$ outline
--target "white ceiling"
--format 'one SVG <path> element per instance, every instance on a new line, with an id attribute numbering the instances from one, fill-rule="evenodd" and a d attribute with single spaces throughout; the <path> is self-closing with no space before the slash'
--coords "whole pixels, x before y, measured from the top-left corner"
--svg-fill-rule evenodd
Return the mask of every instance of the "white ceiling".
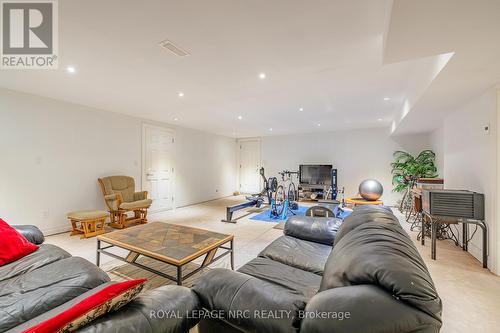
<path id="1" fill-rule="evenodd" d="M 237 137 L 389 126 L 399 115 L 406 99 L 413 98 L 410 112 L 397 128 L 397 133 L 430 130 L 416 114 L 428 114 L 431 106 L 440 110 L 429 114 L 442 116 L 459 102 L 500 80 L 499 34 L 499 1 L 477 1 L 443 0 L 437 7 L 434 0 L 404 1 L 374 0 L 295 0 L 129 1 L 59 0 L 60 52 L 60 70 L 0 71 L 0 85 L 7 88 L 145 118 Z M 157 44 L 167 38 L 192 54 L 186 57 L 177 57 Z M 435 71 L 441 53 L 456 52 L 442 71 Z M 467 24 L 471 7 L 482 7 L 474 13 L 472 27 Z M 67 65 L 75 66 L 77 72 L 71 75 L 65 71 Z M 262 71 L 268 75 L 263 81 L 258 76 Z M 176 96 L 181 90 L 186 95 L 182 98 Z M 410 126 L 410 121 L 419 121 L 418 125 Z M 460 81 L 465 72 L 467 82 Z"/>
<path id="2" fill-rule="evenodd" d="M 396 129 L 395 134 L 402 134 L 432 130 L 439 126 L 443 118 L 486 90 L 500 82 L 500 0 L 482 0 L 478 1 L 468 0 L 416 0 L 394 1 L 389 31 L 387 35 L 384 62 L 388 64 L 418 57 L 454 52 L 453 56 L 436 78 L 431 83 Z"/>

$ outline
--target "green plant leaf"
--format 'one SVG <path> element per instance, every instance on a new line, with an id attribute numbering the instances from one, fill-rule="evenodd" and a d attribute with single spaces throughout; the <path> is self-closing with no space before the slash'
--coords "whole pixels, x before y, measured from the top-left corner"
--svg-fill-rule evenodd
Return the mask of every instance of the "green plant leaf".
<path id="1" fill-rule="evenodd" d="M 394 161 L 391 163 L 392 183 L 394 185 L 393 192 L 400 192 L 413 187 L 419 178 L 434 178 L 438 176 L 437 169 L 435 163 L 435 153 L 431 150 L 423 150 L 415 157 L 409 153 L 404 151 L 395 151 L 393 154 Z"/>

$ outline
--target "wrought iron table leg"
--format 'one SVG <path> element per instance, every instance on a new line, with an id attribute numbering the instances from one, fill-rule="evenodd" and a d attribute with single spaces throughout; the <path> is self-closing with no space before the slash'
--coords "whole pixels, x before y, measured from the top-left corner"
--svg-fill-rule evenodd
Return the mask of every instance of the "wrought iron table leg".
<path id="1" fill-rule="evenodd" d="M 231 269 L 234 270 L 234 239 L 230 241 L 231 252 L 230 255 Z"/>
<path id="2" fill-rule="evenodd" d="M 431 257 L 434 261 L 436 258 L 436 248 L 437 230 L 437 223 L 435 223 L 431 218 Z"/>
<path id="3" fill-rule="evenodd" d="M 97 240 L 97 244 L 96 259 L 96 264 L 98 268 L 100 265 L 100 249 L 101 241 L 99 240 Z"/>
<path id="4" fill-rule="evenodd" d="M 487 227 L 485 223 L 481 221 L 481 222 L 478 223 L 479 227 L 481 227 L 482 231 L 482 244 L 483 250 L 482 248 L 483 254 L 483 259 L 482 257 L 483 264 L 483 268 L 487 268 L 487 256 L 488 236 Z"/>
<path id="5" fill-rule="evenodd" d="M 462 247 L 463 251 L 467 251 L 468 249 L 468 227 L 467 223 L 462 223 L 463 230 L 462 231 Z"/>
<path id="6" fill-rule="evenodd" d="M 421 245 L 425 245 L 425 236 L 426 232 L 425 225 L 425 217 L 423 216 L 421 224 Z"/>
<path id="7" fill-rule="evenodd" d="M 177 284 L 180 286 L 182 286 L 182 266 L 177 266 Z"/>

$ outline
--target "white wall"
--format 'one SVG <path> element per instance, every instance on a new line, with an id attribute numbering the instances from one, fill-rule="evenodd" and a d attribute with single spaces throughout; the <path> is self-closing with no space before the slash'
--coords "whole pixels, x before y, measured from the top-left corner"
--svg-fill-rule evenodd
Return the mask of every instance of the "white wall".
<path id="1" fill-rule="evenodd" d="M 444 141 L 445 135 L 443 126 L 430 133 L 429 132 L 429 137 L 431 148 L 436 154 L 436 164 L 438 171 L 439 177 L 443 178 L 444 176 L 445 168 L 444 164 L 445 164 Z"/>
<path id="2" fill-rule="evenodd" d="M 0 153 L 2 157 L 0 163 L 0 217 L 13 224 L 35 224 L 47 233 L 59 232 L 67 229 L 69 225 L 65 217 L 66 213 L 73 210 L 104 208 L 104 202 L 97 183 L 97 178 L 105 175 L 122 174 L 134 176 L 139 190 L 141 179 L 141 132 L 144 121 L 140 119 L 68 103 L 0 89 Z M 164 124 L 176 130 L 176 206 L 182 206 L 229 195 L 236 189 L 236 152 L 234 139 Z"/>
<path id="3" fill-rule="evenodd" d="M 278 171 L 285 169 L 296 170 L 300 164 L 331 164 L 338 169 L 338 179 L 339 187 L 345 187 L 346 196 L 356 196 L 359 184 L 363 180 L 369 178 L 376 178 L 383 184 L 384 192 L 382 199 L 387 205 L 395 205 L 400 196 L 392 191 L 390 163 L 393 159 L 392 155 L 395 150 L 405 150 L 415 154 L 430 147 L 428 135 L 416 135 L 401 137 L 389 137 L 389 129 L 381 128 L 336 132 L 266 137 L 262 138 L 262 163 L 265 168 L 267 177 L 276 176 Z"/>
<path id="4" fill-rule="evenodd" d="M 431 134 L 431 143 L 438 155 L 446 188 L 453 189 L 464 189 L 476 191 L 485 194 L 485 208 L 486 222 L 489 228 L 489 268 L 498 274 L 497 253 L 497 207 L 496 202 L 497 196 L 497 94 L 496 88 L 489 90 L 452 114 L 445 119 L 442 127 Z M 482 252 L 481 233 L 479 229 L 469 246 L 469 252 L 481 261 Z M 489 134 L 483 130 L 488 124 L 490 128 Z M 471 232 L 474 227 L 470 227 Z"/>

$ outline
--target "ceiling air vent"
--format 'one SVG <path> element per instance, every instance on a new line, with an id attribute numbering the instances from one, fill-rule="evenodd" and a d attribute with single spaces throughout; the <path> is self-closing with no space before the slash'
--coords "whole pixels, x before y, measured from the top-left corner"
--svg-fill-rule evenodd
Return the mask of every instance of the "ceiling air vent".
<path id="1" fill-rule="evenodd" d="M 176 55 L 182 57 L 187 56 L 190 54 L 188 52 L 175 45 L 174 43 L 168 40 L 164 40 L 160 42 L 159 41 L 159 45 L 164 48 L 170 51 Z"/>

